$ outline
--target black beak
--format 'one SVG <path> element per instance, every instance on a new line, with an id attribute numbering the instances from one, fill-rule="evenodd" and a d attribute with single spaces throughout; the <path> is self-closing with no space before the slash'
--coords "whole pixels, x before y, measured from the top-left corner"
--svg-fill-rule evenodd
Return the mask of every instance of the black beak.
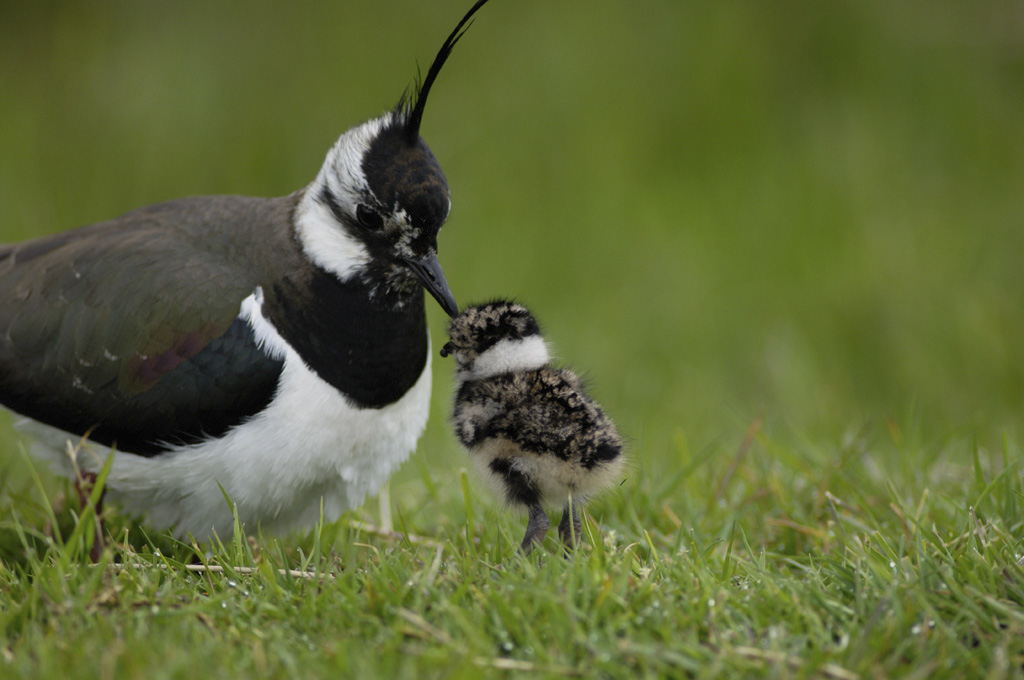
<path id="1" fill-rule="evenodd" d="M 446 313 L 452 318 L 458 314 L 458 305 L 444 276 L 442 268 L 433 252 L 421 258 L 410 258 L 405 260 L 406 263 L 418 277 L 426 289 L 435 299 Z"/>
<path id="2" fill-rule="evenodd" d="M 453 345 L 450 341 L 441 348 L 440 352 L 440 356 L 445 358 L 454 353 Z"/>

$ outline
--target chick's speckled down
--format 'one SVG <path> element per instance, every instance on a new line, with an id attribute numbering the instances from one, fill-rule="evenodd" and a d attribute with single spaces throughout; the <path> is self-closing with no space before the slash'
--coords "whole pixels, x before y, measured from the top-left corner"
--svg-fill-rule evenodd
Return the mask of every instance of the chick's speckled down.
<path id="1" fill-rule="evenodd" d="M 623 442 L 613 423 L 587 393 L 579 377 L 570 370 L 553 367 L 536 321 L 526 308 L 514 302 L 499 301 L 467 308 L 450 323 L 449 340 L 441 354 L 455 356 L 458 385 L 451 419 L 458 439 L 467 449 L 477 469 L 509 506 L 527 508 L 531 519 L 521 548 L 527 552 L 542 539 L 549 523 L 543 507 L 557 505 L 565 507 L 560 532 L 564 542 L 572 545 L 581 528 L 575 507 L 614 483 L 624 469 Z"/>

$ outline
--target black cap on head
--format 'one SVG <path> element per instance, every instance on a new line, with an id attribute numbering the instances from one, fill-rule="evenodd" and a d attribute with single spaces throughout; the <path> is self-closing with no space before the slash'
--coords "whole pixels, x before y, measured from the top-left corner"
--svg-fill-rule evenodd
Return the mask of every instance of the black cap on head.
<path id="1" fill-rule="evenodd" d="M 363 159 L 362 168 L 373 193 L 386 213 L 398 208 L 406 209 L 414 227 L 421 230 L 432 239 L 447 217 L 449 206 L 449 190 L 443 171 L 430 150 L 419 138 L 412 144 L 405 144 L 401 127 L 387 127 L 377 135 Z"/>

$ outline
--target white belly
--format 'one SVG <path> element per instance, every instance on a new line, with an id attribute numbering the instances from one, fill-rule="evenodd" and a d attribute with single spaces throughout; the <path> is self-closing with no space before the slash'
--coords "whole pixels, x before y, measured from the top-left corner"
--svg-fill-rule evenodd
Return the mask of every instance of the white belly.
<path id="1" fill-rule="evenodd" d="M 431 384 L 429 347 L 426 367 L 416 383 L 399 401 L 380 409 L 356 409 L 335 389 L 319 379 L 289 347 L 277 393 L 265 410 L 219 438 L 200 444 L 177 447 L 152 458 L 116 451 L 106 486 L 108 498 L 130 513 L 140 515 L 154 528 L 171 528 L 180 538 L 190 534 L 201 541 L 215 532 L 223 538 L 232 535 L 233 516 L 221 488 L 229 495 L 247 532 L 259 527 L 272 533 L 311 525 L 319 519 L 322 501 L 324 520 L 333 520 L 377 491 L 413 451 L 428 419 Z M 106 447 L 90 445 L 78 454 L 78 463 L 83 470 L 97 470 L 111 451 Z M 69 435 L 45 428 L 61 437 L 45 456 L 58 463 L 58 473 L 73 474 L 65 443 Z"/>

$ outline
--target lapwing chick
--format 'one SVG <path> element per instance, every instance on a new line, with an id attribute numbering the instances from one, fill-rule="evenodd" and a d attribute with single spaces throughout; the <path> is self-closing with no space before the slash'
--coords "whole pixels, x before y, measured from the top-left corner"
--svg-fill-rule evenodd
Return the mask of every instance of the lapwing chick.
<path id="1" fill-rule="evenodd" d="M 0 246 L 0 401 L 53 445 L 33 447 L 66 475 L 96 473 L 112 455 L 105 497 L 157 529 L 170 528 L 180 537 L 231 536 L 236 513 L 246 532 L 281 532 L 333 520 L 378 490 L 416 448 L 429 414 L 431 377 L 425 291 L 451 316 L 458 308 L 438 260 L 438 236 L 451 208 L 447 179 L 420 131 L 429 92 L 472 17 L 487 0 L 478 0 L 445 39 L 421 82 L 400 97 L 395 107 L 342 133 L 307 186 L 281 197 L 199 196 L 143 207 L 113 219 L 20 244 Z M 65 453 L 67 440 L 89 440 L 73 462 Z"/>
<path id="2" fill-rule="evenodd" d="M 564 507 L 558 533 L 565 546 L 572 548 L 583 530 L 577 509 L 590 497 L 613 484 L 624 470 L 623 443 L 613 423 L 587 394 L 577 374 L 551 365 L 548 349 L 533 315 L 520 303 L 497 301 L 465 309 L 449 323 L 449 342 L 441 349 L 441 356 L 455 356 L 457 384 L 452 420 L 457 439 L 467 448 L 477 469 L 509 506 L 527 509 L 530 518 L 520 549 L 525 554 L 544 539 L 550 523 L 545 508 Z"/>

